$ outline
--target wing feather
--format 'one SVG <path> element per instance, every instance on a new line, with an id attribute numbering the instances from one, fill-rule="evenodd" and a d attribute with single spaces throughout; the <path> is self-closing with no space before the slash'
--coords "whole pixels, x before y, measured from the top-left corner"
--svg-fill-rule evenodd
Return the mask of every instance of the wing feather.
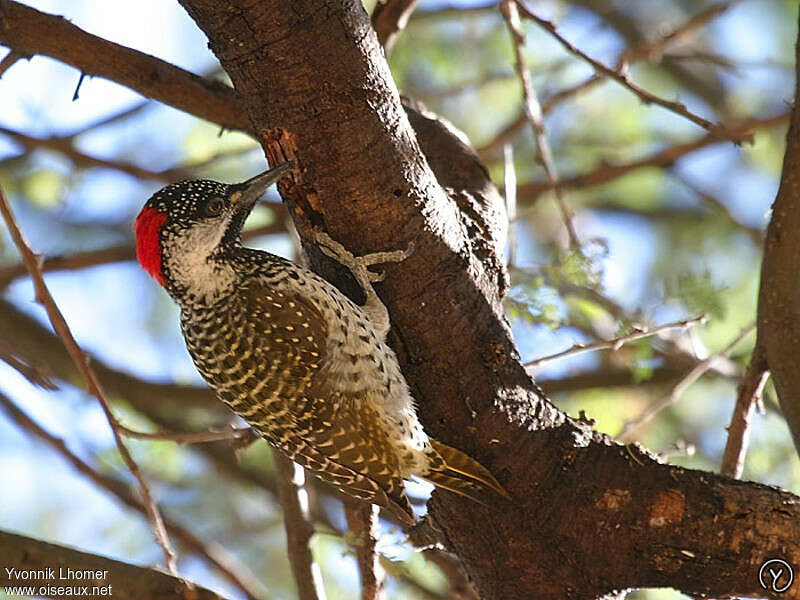
<path id="1" fill-rule="evenodd" d="M 357 390 L 336 380 L 332 375 L 329 332 L 333 328 L 340 332 L 344 322 L 333 309 L 324 313 L 315 303 L 296 292 L 255 282 L 240 290 L 247 322 L 252 330 L 248 346 L 258 367 L 254 372 L 270 378 L 256 382 L 258 397 L 250 397 L 247 410 L 235 409 L 269 441 L 294 460 L 346 493 L 390 508 L 392 504 L 408 517 L 412 512 L 399 476 L 398 459 L 388 434 L 367 399 L 368 390 Z"/>

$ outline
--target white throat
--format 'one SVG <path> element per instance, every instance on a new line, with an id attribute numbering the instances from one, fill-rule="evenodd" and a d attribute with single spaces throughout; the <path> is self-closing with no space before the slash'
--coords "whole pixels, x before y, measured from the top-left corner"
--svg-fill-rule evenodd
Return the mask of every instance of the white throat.
<path id="1" fill-rule="evenodd" d="M 210 258 L 219 245 L 225 231 L 225 227 L 221 227 L 217 224 L 197 224 L 189 230 L 177 235 L 168 236 L 164 243 L 167 247 L 166 267 L 172 280 L 192 295 L 207 302 L 212 302 L 218 297 L 230 291 L 236 279 L 236 273 L 231 265 Z"/>

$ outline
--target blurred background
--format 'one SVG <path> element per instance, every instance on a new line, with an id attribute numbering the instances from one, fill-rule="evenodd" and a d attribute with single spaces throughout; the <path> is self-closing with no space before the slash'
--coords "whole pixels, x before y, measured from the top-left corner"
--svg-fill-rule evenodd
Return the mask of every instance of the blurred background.
<path id="1" fill-rule="evenodd" d="M 756 128 L 753 143 L 739 146 L 713 137 L 683 117 L 643 102 L 620 84 L 596 77 L 591 66 L 567 53 L 545 30 L 525 21 L 525 61 L 544 111 L 549 140 L 581 247 L 570 248 L 564 223 L 537 155 L 533 132 L 522 110 L 522 93 L 507 25 L 493 2 L 421 0 L 389 59 L 399 89 L 451 121 L 468 135 L 499 187 L 517 182 L 510 229 L 508 314 L 523 359 L 553 401 L 575 417 L 584 412 L 602 432 L 640 442 L 675 464 L 718 472 L 740 375 L 752 348 L 763 233 L 779 181 L 789 106 L 793 98 L 797 3 L 791 0 L 685 1 L 575 0 L 527 2 L 538 15 L 557 21 L 559 32 L 584 52 L 612 67 L 626 60 L 633 81 L 654 94 L 684 103 L 691 112 L 732 127 L 746 121 Z M 195 176 L 237 182 L 266 168 L 262 152 L 251 139 L 151 101 L 109 81 L 86 77 L 78 89 L 79 71 L 40 56 L 18 62 L 0 78 L 0 182 L 32 247 L 46 257 L 63 257 L 46 279 L 76 338 L 100 372 L 120 420 L 136 430 L 202 430 L 227 423 L 228 415 L 213 404 L 183 347 L 175 306 L 132 260 L 132 221 L 149 195 L 167 182 Z M 76 469 L 41 436 L 47 431 L 109 482 L 133 483 L 116 451 L 106 419 L 59 347 L 4 227 L 0 232 L 0 527 L 146 565 L 163 560 L 145 518 Z M 228 442 L 192 446 L 128 440 L 165 516 L 195 535 L 267 598 L 294 598 L 271 455 L 262 441 L 235 456 Z M 23 0 L 26 5 L 65 17 L 93 34 L 151 54 L 193 72 L 226 80 L 201 33 L 177 3 L 152 0 Z M 313 546 L 330 599 L 355 597 L 359 581 L 340 503 L 327 488 L 312 482 L 310 498 L 317 525 Z M 800 464 L 768 383 L 763 414 L 756 417 L 743 477 L 800 493 Z M 446 563 L 413 551 L 389 523 L 380 542 L 390 598 L 455 598 L 458 591 Z M 278 197 L 272 195 L 248 222 L 251 244 L 292 258 L 297 252 Z M 201 554 L 181 545 L 180 573 L 233 599 L 245 596 Z M 612 349 L 548 358 L 577 344 L 617 338 L 640 328 L 687 321 L 686 325 Z M 631 592 L 630 599 L 683 598 L 670 590 Z M 412 487 L 422 509 L 428 488 Z"/>

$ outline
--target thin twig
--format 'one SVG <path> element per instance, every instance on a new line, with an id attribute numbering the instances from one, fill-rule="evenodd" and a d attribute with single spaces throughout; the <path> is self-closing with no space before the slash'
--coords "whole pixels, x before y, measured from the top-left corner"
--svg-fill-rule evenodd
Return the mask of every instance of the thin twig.
<path id="1" fill-rule="evenodd" d="M 541 108 L 530 74 L 525 66 L 523 49 L 525 42 L 525 37 L 521 26 L 517 4 L 514 0 L 505 0 L 499 5 L 512 38 L 515 57 L 515 66 L 523 89 L 525 113 L 533 131 L 540 158 L 546 174 L 548 183 L 554 188 L 556 199 L 568 234 L 570 247 L 575 248 L 580 248 L 580 242 L 574 227 L 572 213 L 565 200 L 559 181 L 546 131 Z"/>
<path id="2" fill-rule="evenodd" d="M 36 148 L 43 148 L 61 153 L 72 161 L 75 166 L 81 168 L 106 168 L 116 170 L 145 180 L 169 182 L 191 178 L 192 174 L 189 170 L 182 167 L 160 171 L 155 171 L 141 167 L 125 161 L 99 158 L 76 149 L 73 145 L 73 136 L 53 136 L 44 138 L 31 136 L 21 132 L 4 127 L 0 127 L 0 134 L 7 136 L 21 144 L 29 151 Z"/>
<path id="3" fill-rule="evenodd" d="M 732 0 L 727 2 L 719 2 L 711 4 L 704 9 L 688 18 L 685 22 L 651 42 L 645 42 L 634 47 L 628 49 L 621 54 L 617 69 L 621 68 L 626 64 L 644 61 L 660 61 L 666 50 L 673 45 L 683 42 L 696 33 L 700 28 L 704 27 L 713 19 L 721 15 L 742 0 Z"/>
<path id="4" fill-rule="evenodd" d="M 684 39 L 695 31 L 701 26 L 728 9 L 734 2 L 720 4 L 714 4 L 693 16 L 679 26 L 653 41 L 640 44 L 627 48 L 621 55 L 614 70 L 620 70 L 626 65 L 631 65 L 640 61 L 659 59 L 670 46 Z M 608 79 L 600 73 L 595 73 L 585 80 L 551 95 L 542 101 L 542 113 L 546 115 L 563 102 L 598 85 Z M 478 150 L 479 154 L 484 155 L 489 154 L 497 150 L 512 139 L 523 129 L 527 121 L 524 109 L 520 114 L 497 134 L 493 139 Z"/>
<path id="5" fill-rule="evenodd" d="M 761 346 L 757 345 L 751 357 L 746 371 L 738 387 L 737 398 L 730 425 L 728 427 L 728 436 L 721 466 L 721 473 L 726 476 L 739 479 L 742 473 L 749 440 L 750 425 L 755 408 L 758 404 L 769 375 L 765 352 Z"/>
<path id="6" fill-rule="evenodd" d="M 175 556 L 160 513 L 150 493 L 148 485 L 124 443 L 119 432 L 119 424 L 113 414 L 102 390 L 99 382 L 85 355 L 76 342 L 64 318 L 47 287 L 40 269 L 39 260 L 27 243 L 12 213 L 2 189 L 0 189 L 0 210 L 12 237 L 34 282 L 36 301 L 44 306 L 52 326 L 61 339 L 70 355 L 85 379 L 90 393 L 96 397 L 100 404 L 112 430 L 116 445 L 124 462 L 137 481 L 142 498 L 152 524 L 155 537 L 163 551 L 167 566 L 173 575 L 178 576 Z"/>
<path id="7" fill-rule="evenodd" d="M 49 372 L 45 372 L 41 365 L 29 363 L 15 351 L 14 345 L 6 340 L 0 338 L 0 359 L 19 372 L 24 377 L 33 384 L 49 390 L 55 390 L 59 389 L 57 384 L 53 381 Z"/>
<path id="8" fill-rule="evenodd" d="M 657 326 L 651 329 L 638 330 L 626 335 L 607 340 L 600 340 L 585 344 L 575 344 L 571 347 L 563 351 L 526 362 L 523 366 L 528 367 L 538 366 L 547 362 L 592 351 L 610 349 L 616 351 L 627 343 L 657 335 L 672 329 L 687 329 L 696 325 L 704 325 L 707 319 L 705 313 L 697 316 Z"/>
<path id="9" fill-rule="evenodd" d="M 517 239 L 516 234 L 517 184 L 517 177 L 514 163 L 513 146 L 507 143 L 504 149 L 504 190 L 506 209 L 506 214 L 508 221 L 508 234 L 507 239 L 508 253 L 506 261 L 510 268 L 514 267 L 515 263 Z"/>
<path id="10" fill-rule="evenodd" d="M 554 24 L 550 21 L 540 17 L 525 7 L 519 0 L 515 2 L 523 16 L 533 21 L 548 32 L 570 53 L 590 64 L 596 71 L 614 80 L 634 93 L 644 104 L 656 104 L 695 123 L 716 137 L 730 140 L 737 144 L 752 141 L 752 133 L 732 130 L 719 123 L 715 123 L 692 112 L 681 102 L 666 100 L 646 90 L 633 82 L 626 68 L 616 69 L 608 67 L 598 60 L 590 56 L 575 46 L 560 34 Z"/>
<path id="11" fill-rule="evenodd" d="M 714 362 L 721 358 L 726 358 L 736 346 L 755 330 L 755 323 L 741 331 L 739 335 L 720 352 L 710 356 L 700 362 L 687 373 L 685 377 L 678 382 L 671 392 L 649 407 L 637 418 L 628 422 L 623 426 L 622 430 L 616 437 L 617 441 L 624 443 L 630 443 L 641 428 L 649 422 L 664 409 L 677 401 L 687 389 L 697 381 L 712 367 Z"/>
<path id="12" fill-rule="evenodd" d="M 142 432 L 130 429 L 119 423 L 119 430 L 124 436 L 129 438 L 156 441 L 165 441 L 175 443 L 181 445 L 188 444 L 207 443 L 226 440 L 236 440 L 240 441 L 253 438 L 258 439 L 258 435 L 254 433 L 251 427 L 238 428 L 230 427 L 221 431 L 191 432 L 183 432 L 179 433 L 171 432 Z"/>
<path id="13" fill-rule="evenodd" d="M 345 514 L 355 550 L 361 581 L 362 593 L 361 600 L 380 600 L 383 596 L 382 589 L 384 581 L 384 572 L 379 559 L 379 554 L 376 549 L 377 539 L 378 513 L 377 507 L 367 502 L 355 501 L 347 501 L 345 505 Z"/>
<path id="14" fill-rule="evenodd" d="M 708 134 L 689 142 L 673 145 L 628 163 L 616 164 L 605 162 L 601 164 L 595 169 L 586 173 L 561 178 L 558 185 L 566 189 L 590 187 L 610 182 L 638 169 L 646 167 L 655 167 L 660 168 L 672 166 L 681 158 L 693 152 L 721 142 L 716 135 Z M 748 119 L 739 124 L 733 126 L 733 131 L 751 131 L 755 129 L 773 127 L 788 122 L 790 113 L 786 112 L 778 115 L 761 119 Z M 546 181 L 535 181 L 518 186 L 518 194 L 520 198 L 530 200 L 545 191 L 552 189 L 552 182 Z M 520 216 L 524 215 L 520 210 Z"/>
<path id="15" fill-rule="evenodd" d="M 729 223 L 746 234 L 755 245 L 760 248 L 763 244 L 764 238 L 764 233 L 759 229 L 747 226 L 736 219 L 732 214 L 727 205 L 714 195 L 702 189 L 696 184 L 683 175 L 679 173 L 676 169 L 672 169 L 671 172 L 675 178 L 683 184 L 688 189 L 706 203 L 710 205 L 721 213 Z"/>
<path id="16" fill-rule="evenodd" d="M 319 565 L 314 562 L 309 542 L 314 533 L 314 525 L 309 521 L 307 492 L 303 488 L 305 481 L 304 469 L 276 450 L 272 449 L 276 473 L 276 483 L 278 498 L 282 507 L 287 538 L 287 546 L 289 562 L 298 590 L 298 600 L 325 600 L 326 596 Z"/>
<path id="17" fill-rule="evenodd" d="M 21 410 L 8 398 L 0 392 L 0 408 L 23 430 L 43 440 L 60 455 L 77 471 L 93 482 L 97 487 L 110 493 L 120 500 L 123 504 L 149 518 L 147 507 L 131 493 L 127 484 L 96 469 L 72 452 L 63 440 L 51 434 Z M 204 542 L 176 522 L 166 519 L 165 526 L 184 546 L 187 550 L 201 556 L 220 571 L 231 583 L 241 589 L 248 598 L 257 598 L 263 595 L 258 590 L 262 587 L 253 574 L 230 553 L 218 544 Z"/>
<path id="18" fill-rule="evenodd" d="M 83 252 L 67 256 L 53 256 L 40 261 L 40 268 L 43 273 L 65 271 L 79 270 L 91 267 L 136 259 L 136 252 L 134 247 L 126 244 L 101 249 Z M 271 235 L 286 232 L 285 220 L 279 214 L 273 223 L 267 225 L 244 231 L 242 236 L 245 241 L 263 235 Z M 16 279 L 27 275 L 28 271 L 23 263 L 0 268 L 0 289 L 4 287 Z M 271 209 L 282 212 L 285 210 L 282 205 L 271 205 Z"/>
<path id="19" fill-rule="evenodd" d="M 643 320 L 643 316 L 638 314 L 631 315 L 620 303 L 592 287 L 578 285 L 564 281 L 555 281 L 547 269 L 532 270 L 515 267 L 510 270 L 514 273 L 528 278 L 541 277 L 546 284 L 553 287 L 563 296 L 574 296 L 588 300 L 602 308 L 619 323 L 629 323 L 634 322 L 636 327 L 651 329 L 650 325 Z M 687 363 L 693 366 L 697 363 L 697 356 L 686 347 L 670 339 L 664 339 L 664 348 L 656 349 L 660 355 L 672 363 L 678 363 L 682 366 Z M 730 376 L 735 369 L 735 364 L 720 357 L 708 368 L 719 376 Z"/>

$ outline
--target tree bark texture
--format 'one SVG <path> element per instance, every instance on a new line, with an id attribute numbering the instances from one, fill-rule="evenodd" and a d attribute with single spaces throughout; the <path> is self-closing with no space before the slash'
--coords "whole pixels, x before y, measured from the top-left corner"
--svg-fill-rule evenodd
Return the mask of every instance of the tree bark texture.
<path id="1" fill-rule="evenodd" d="M 796 448 L 800 451 L 800 279 L 800 194 L 800 112 L 797 108 L 798 86 L 787 139 L 780 186 L 772 210 L 772 216 L 766 236 L 758 306 L 758 330 L 757 343 L 765 352 L 767 366 L 771 373 L 780 401 L 780 405 L 791 431 Z M 796 57 L 800 58 L 800 44 L 796 50 Z M 796 86 L 800 85 L 800 78 L 796 78 Z"/>
<path id="2" fill-rule="evenodd" d="M 465 451 L 487 465 L 512 494 L 515 501 L 490 509 L 445 493 L 435 493 L 430 505 L 432 516 L 474 580 L 483 598 L 594 598 L 626 587 L 671 586 L 693 595 L 764 597 L 757 575 L 761 562 L 775 555 L 800 565 L 800 499 L 770 487 L 733 481 L 712 474 L 661 465 L 639 447 L 618 445 L 558 411 L 545 399 L 521 365 L 500 303 L 504 278 L 496 256 L 498 233 L 486 215 L 497 211 L 476 200 L 471 176 L 462 187 L 457 163 L 427 159 L 407 117 L 366 13 L 359 1 L 279 0 L 270 3 L 229 0 L 180 0 L 209 38 L 211 47 L 228 72 L 271 163 L 295 159 L 299 169 L 279 187 L 302 234 L 310 225 L 321 226 L 356 253 L 402 248 L 414 241 L 416 253 L 400 265 L 391 265 L 378 291 L 389 307 L 393 326 L 391 340 L 414 392 L 425 428 L 434 436 Z M 334 280 L 343 282 L 343 273 L 310 249 L 313 266 Z M 800 585 L 781 597 L 800 599 Z"/>

